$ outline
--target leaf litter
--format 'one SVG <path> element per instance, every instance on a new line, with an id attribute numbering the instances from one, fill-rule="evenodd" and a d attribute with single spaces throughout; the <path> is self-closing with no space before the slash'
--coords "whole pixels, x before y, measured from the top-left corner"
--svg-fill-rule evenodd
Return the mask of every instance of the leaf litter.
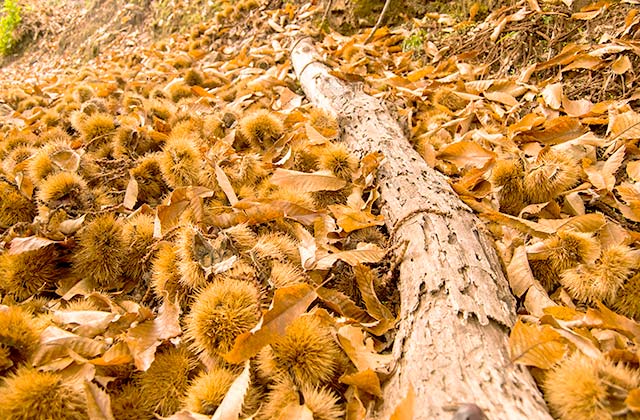
<path id="1" fill-rule="evenodd" d="M 304 103 L 288 62 L 289 37 L 322 11 L 309 5 L 290 3 L 271 9 L 250 1 L 224 6 L 211 23 L 146 44 L 132 42 L 136 34 L 117 34 L 113 46 L 86 65 L 66 59 L 51 68 L 11 69 L 11 77 L 25 82 L 3 81 L 2 189 L 2 304 L 0 315 L 18 317 L 31 326 L 21 332 L 37 336 L 23 356 L 10 350 L 0 361 L 4 377 L 26 364 L 55 374 L 86 396 L 83 408 L 93 418 L 111 418 L 134 406 L 137 418 L 199 418 L 203 414 L 220 418 L 342 416 L 364 419 L 394 361 L 389 354 L 398 304 L 393 285 L 382 279 L 387 242 L 376 202 L 375 172 L 382 155 L 351 157 L 330 150 L 340 137 L 335 121 Z M 405 123 L 413 145 L 429 164 L 445 174 L 462 200 L 480 215 L 493 235 L 520 309 L 509 343 L 513 362 L 531 366 L 554 415 L 562 419 L 637 414 L 640 391 L 637 350 L 640 316 L 638 256 L 640 193 L 637 159 L 638 123 L 636 81 L 638 15 L 632 4 L 603 1 L 585 5 L 531 0 L 505 3 L 484 13 L 474 5 L 462 19 L 434 11 L 402 26 L 380 28 L 367 44 L 368 30 L 346 37 L 334 32 L 323 33 L 321 45 L 335 76 L 361 83 L 366 92 L 386 99 Z M 581 404 L 585 395 L 570 390 L 572 370 L 604 391 L 593 406 Z M 289 362 L 295 353 L 313 354 L 315 343 L 335 354 L 339 365 L 320 358 Z M 190 309 L 211 298 L 208 325 L 199 325 Z M 393 418 L 411 418 L 414 396 L 410 388 Z M 218 369 L 230 375 L 228 383 L 208 378 Z M 136 16 L 134 7 L 119 12 L 123 23 Z M 238 322 L 225 324 L 223 311 L 232 311 Z M 298 350 L 292 341 L 308 342 L 309 348 Z M 94 266 L 108 279 L 85 271 Z M 193 345 L 211 343 L 211 352 Z M 96 222 L 101 235 L 89 234 Z"/>

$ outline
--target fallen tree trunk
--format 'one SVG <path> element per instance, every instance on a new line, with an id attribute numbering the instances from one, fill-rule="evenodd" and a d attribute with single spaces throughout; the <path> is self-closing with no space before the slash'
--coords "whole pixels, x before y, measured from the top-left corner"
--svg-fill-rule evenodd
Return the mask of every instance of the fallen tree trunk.
<path id="1" fill-rule="evenodd" d="M 379 419 L 387 419 L 412 385 L 416 396 L 415 419 L 449 419 L 454 417 L 450 407 L 465 403 L 477 404 L 489 419 L 550 419 L 546 406 L 527 369 L 511 363 L 508 352 L 508 331 L 515 319 L 514 300 L 491 242 L 482 231 L 479 221 L 455 194 L 442 176 L 427 165 L 411 147 L 398 123 L 378 100 L 329 74 L 309 38 L 297 42 L 291 52 L 293 66 L 308 99 L 315 105 L 336 115 L 344 133 L 343 139 L 354 152 L 364 153 L 382 151 L 386 158 L 378 169 L 383 214 L 389 231 L 394 231 L 396 241 L 408 240 L 409 244 L 400 271 L 401 315 L 393 353 L 397 363 L 395 371 L 385 386 L 383 402 L 372 415 Z"/>

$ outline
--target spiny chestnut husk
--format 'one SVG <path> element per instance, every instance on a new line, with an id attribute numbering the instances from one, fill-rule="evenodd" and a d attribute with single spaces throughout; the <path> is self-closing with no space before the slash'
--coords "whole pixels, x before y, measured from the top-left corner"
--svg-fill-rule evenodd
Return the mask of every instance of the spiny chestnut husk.
<path id="1" fill-rule="evenodd" d="M 7 253 L 0 255 L 0 288 L 20 302 L 46 289 L 52 289 L 56 282 L 63 278 L 68 271 L 66 258 L 61 251 L 53 245 L 34 250 L 13 254 Z"/>
<path id="2" fill-rule="evenodd" d="M 267 110 L 257 110 L 246 115 L 240 120 L 239 125 L 240 133 L 257 149 L 266 149 L 272 146 L 284 133 L 284 128 L 282 123 L 276 115 Z"/>
<path id="3" fill-rule="evenodd" d="M 559 280 L 559 276 L 566 270 L 573 268 L 580 264 L 593 264 L 600 254 L 600 246 L 598 240 L 589 233 L 579 232 L 568 230 L 561 230 L 544 241 L 546 258 L 539 261 L 531 261 L 531 267 L 535 276 L 543 285 L 547 290 L 551 290 Z"/>
<path id="4" fill-rule="evenodd" d="M 577 161 L 572 157 L 564 152 L 549 150 L 540 154 L 534 164 L 529 167 L 524 177 L 523 185 L 527 203 L 540 203 L 552 200 L 559 194 L 569 189 L 577 184 L 580 178 L 581 170 Z"/>
<path id="5" fill-rule="evenodd" d="M 330 143 L 320 150 L 318 157 L 318 162 L 320 169 L 327 170 L 329 171 L 337 177 L 350 182 L 352 179 L 353 174 L 357 168 L 358 164 L 357 158 L 351 154 L 345 145 L 340 143 Z"/>
<path id="6" fill-rule="evenodd" d="M 196 144 L 190 137 L 172 137 L 165 145 L 159 159 L 159 163 L 163 178 L 169 186 L 175 188 L 181 186 L 198 185 L 201 175 L 201 157 Z"/>
<path id="7" fill-rule="evenodd" d="M 22 222 L 30 223 L 36 215 L 36 208 L 32 201 L 26 197 L 13 185 L 1 179 L 0 180 L 0 196 L 3 198 L 0 201 L 0 229 L 6 229 L 17 223 Z"/>
<path id="8" fill-rule="evenodd" d="M 171 347 L 165 350 L 156 353 L 155 359 L 147 371 L 142 373 L 138 381 L 144 399 L 148 401 L 154 412 L 162 416 L 168 416 L 176 412 L 181 406 L 191 379 L 196 373 L 197 361 L 185 347 Z"/>
<path id="9" fill-rule="evenodd" d="M 227 368 L 216 366 L 206 372 L 201 372 L 198 376 L 194 378 L 186 392 L 184 404 L 188 410 L 207 415 L 213 415 L 227 393 L 230 387 L 237 375 Z"/>
<path id="10" fill-rule="evenodd" d="M 619 290 L 630 275 L 637 262 L 628 246 L 616 245 L 603 250 L 599 260 L 595 264 L 583 265 L 564 271 L 560 279 L 561 284 L 565 287 L 571 296 L 582 302 L 591 303 L 602 302 L 610 304 L 614 302 Z"/>
<path id="11" fill-rule="evenodd" d="M 570 356 L 564 359 L 546 373 L 542 386 L 545 397 L 553 414 L 561 420 L 576 420 L 611 419 L 614 413 L 626 407 L 624 401 L 628 392 L 640 385 L 640 375 L 636 369 L 632 369 L 621 364 L 616 364 L 605 358 L 595 360 L 577 351 Z"/>
<path id="12" fill-rule="evenodd" d="M 26 310 L 18 306 L 0 306 L 0 347 L 6 352 L 6 356 L 9 362 L 4 368 L 0 367 L 0 376 L 4 370 L 11 368 L 15 368 L 30 361 L 39 344 L 39 331 L 35 325 L 33 316 Z"/>
<path id="13" fill-rule="evenodd" d="M 0 418 L 10 420 L 85 420 L 87 416 L 86 398 L 82 392 L 65 383 L 58 374 L 51 372 L 41 372 L 31 368 L 23 367 L 5 379 L 0 389 Z"/>
<path id="14" fill-rule="evenodd" d="M 525 197 L 523 180 L 524 176 L 524 171 L 522 163 L 518 160 L 498 160 L 493 168 L 491 178 L 491 183 L 496 190 L 500 211 L 505 213 L 514 215 L 518 214 L 524 206 Z"/>
<path id="15" fill-rule="evenodd" d="M 49 175 L 45 180 L 40 183 L 37 195 L 40 202 L 50 209 L 61 207 L 71 214 L 75 214 L 82 211 L 87 210 L 90 204 L 90 194 L 86 183 L 82 177 L 75 173 L 69 172 L 60 172 Z"/>
<path id="16" fill-rule="evenodd" d="M 145 274 L 150 271 L 152 261 L 150 253 L 153 251 L 151 246 L 156 242 L 153 236 L 154 228 L 154 217 L 144 214 L 139 214 L 131 218 L 125 220 L 123 230 L 124 239 L 127 249 L 122 263 L 123 273 L 127 278 L 137 281 L 141 281 L 146 278 Z"/>
<path id="17" fill-rule="evenodd" d="M 258 414 L 259 420 L 267 420 L 281 418 L 287 408 L 291 406 L 299 406 L 302 401 L 312 413 L 314 420 L 334 420 L 343 418 L 344 414 L 344 407 L 340 404 L 339 399 L 332 391 L 325 387 L 318 387 L 307 384 L 298 386 L 288 379 L 281 379 L 273 386 L 268 395 L 266 404 L 262 407 Z"/>
<path id="18" fill-rule="evenodd" d="M 98 216 L 83 228 L 78 235 L 78 243 L 77 248 L 73 255 L 73 271 L 80 278 L 88 279 L 101 289 L 106 290 L 116 288 L 121 285 L 122 268 L 128 252 L 123 232 L 123 224 L 121 220 L 115 218 L 110 212 Z"/>
<path id="19" fill-rule="evenodd" d="M 333 379 L 337 373 L 340 360 L 343 356 L 329 329 L 325 326 L 319 318 L 313 315 L 304 315 L 292 322 L 287 328 L 284 336 L 278 338 L 270 347 L 271 351 L 267 350 L 260 353 L 259 364 L 259 370 L 262 377 L 274 377 L 290 376 L 293 381 L 300 386 L 304 384 L 312 386 L 327 384 Z"/>
<path id="20" fill-rule="evenodd" d="M 255 326 L 260 318 L 259 291 L 253 283 L 231 279 L 225 279 L 214 282 L 201 291 L 197 296 L 187 320 L 187 337 L 192 341 L 192 347 L 198 354 L 202 354 L 206 357 L 221 355 L 231 350 L 237 336 L 244 332 L 248 331 Z"/>

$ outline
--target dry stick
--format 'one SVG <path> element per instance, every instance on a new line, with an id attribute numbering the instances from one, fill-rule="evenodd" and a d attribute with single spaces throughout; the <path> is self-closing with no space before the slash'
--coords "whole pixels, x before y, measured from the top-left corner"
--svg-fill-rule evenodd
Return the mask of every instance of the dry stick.
<path id="1" fill-rule="evenodd" d="M 383 400 L 375 413 L 369 413 L 367 419 L 388 419 L 411 386 L 416 394 L 415 420 L 452 419 L 448 406 L 474 403 L 483 410 L 489 419 L 529 420 L 547 420 L 551 418 L 536 386 L 526 368 L 512 363 L 508 351 L 508 329 L 515 322 L 515 303 L 491 240 L 485 235 L 480 221 L 453 191 L 443 176 L 430 168 L 411 146 L 397 121 L 380 101 L 330 74 L 308 37 L 296 43 L 291 55 L 294 70 L 307 97 L 312 104 L 337 116 L 344 133 L 342 140 L 353 151 L 361 155 L 381 150 L 386 155 L 379 168 L 379 182 L 381 211 L 388 229 L 394 232 L 396 242 L 408 241 L 405 254 L 399 265 L 400 320 L 392 351 L 396 364 L 383 390 Z"/>
<path id="2" fill-rule="evenodd" d="M 370 41 L 375 33 L 380 27 L 385 16 L 388 10 L 391 0 L 386 0 L 380 15 L 375 25 L 364 42 L 366 44 Z"/>

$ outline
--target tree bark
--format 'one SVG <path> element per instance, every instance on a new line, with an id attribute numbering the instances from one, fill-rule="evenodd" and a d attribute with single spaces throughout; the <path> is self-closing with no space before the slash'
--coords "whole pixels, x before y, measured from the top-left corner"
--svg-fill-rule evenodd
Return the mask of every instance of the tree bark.
<path id="1" fill-rule="evenodd" d="M 382 214 L 389 231 L 394 232 L 396 241 L 408 240 L 409 244 L 400 268 L 401 315 L 393 350 L 397 363 L 395 371 L 385 385 L 383 401 L 371 416 L 377 419 L 387 419 L 412 385 L 416 394 L 415 419 L 451 419 L 455 411 L 450 408 L 465 403 L 476 403 L 489 419 L 551 419 L 540 393 L 526 368 L 511 363 L 508 352 L 508 332 L 515 319 L 515 303 L 491 240 L 486 236 L 478 219 L 453 191 L 443 176 L 435 171 L 413 150 L 400 126 L 384 105 L 355 86 L 330 75 L 310 40 L 305 37 L 294 45 L 291 55 L 294 70 L 310 103 L 336 116 L 344 133 L 343 140 L 353 152 L 363 154 L 381 150 L 386 157 L 379 169 Z"/>

